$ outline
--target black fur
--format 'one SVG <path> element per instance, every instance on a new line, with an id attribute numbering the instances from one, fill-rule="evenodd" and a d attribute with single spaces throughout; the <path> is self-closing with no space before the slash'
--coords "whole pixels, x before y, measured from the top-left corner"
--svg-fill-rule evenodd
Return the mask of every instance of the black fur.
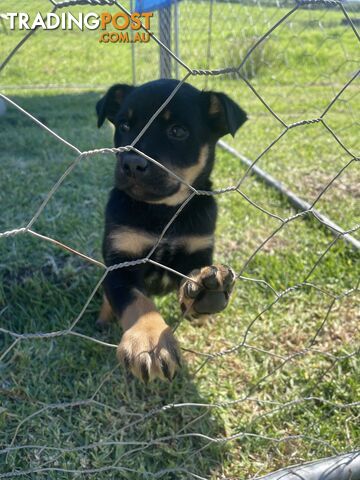
<path id="1" fill-rule="evenodd" d="M 135 147 L 170 170 L 181 171 L 180 177 L 196 167 L 203 147 L 207 153 L 203 167 L 192 181 L 192 185 L 199 190 L 211 190 L 210 176 L 214 163 L 216 142 L 222 136 L 229 133 L 233 135 L 246 119 L 246 113 L 225 94 L 213 92 L 202 92 L 188 84 L 183 84 L 169 103 L 140 138 Z M 127 226 L 159 236 L 164 228 L 179 208 L 183 200 L 175 205 L 166 205 L 167 200 L 180 193 L 183 185 L 162 169 L 133 152 L 125 152 L 117 155 L 118 159 L 115 171 L 115 187 L 111 192 L 107 206 L 103 247 L 103 256 L 107 266 L 138 258 L 123 252 L 113 252 L 109 237 L 115 228 Z M 115 125 L 114 143 L 116 147 L 130 145 L 151 117 L 169 96 L 178 83 L 174 80 L 159 80 L 137 87 L 119 84 L 113 86 L 97 104 L 98 126 L 102 125 L 106 117 Z M 208 247 L 190 254 L 180 246 L 175 246 L 177 237 L 191 235 L 211 235 L 215 230 L 217 211 L 215 199 L 211 196 L 200 195 L 193 198 L 171 225 L 164 239 L 150 258 L 183 274 L 189 274 L 193 269 L 212 264 L 213 247 Z M 147 293 L 159 293 L 160 280 L 165 270 L 147 263 L 110 271 L 104 282 L 105 292 L 116 315 L 120 316 L 123 310 L 132 300 L 135 288 Z M 177 287 L 182 279 L 177 275 L 167 272 L 171 279 L 173 287 Z M 148 279 L 158 273 L 159 280 L 150 284 Z M 180 132 L 182 138 L 174 138 L 174 132 Z M 146 256 L 149 251 L 144 251 L 140 257 Z"/>

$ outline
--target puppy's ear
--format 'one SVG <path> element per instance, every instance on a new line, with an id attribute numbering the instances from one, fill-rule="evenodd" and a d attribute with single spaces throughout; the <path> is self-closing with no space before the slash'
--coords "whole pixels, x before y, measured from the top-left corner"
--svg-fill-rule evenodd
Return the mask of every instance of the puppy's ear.
<path id="1" fill-rule="evenodd" d="M 97 126 L 100 128 L 104 122 L 106 118 L 113 123 L 117 112 L 122 104 L 124 99 L 135 87 L 124 84 L 114 84 L 108 91 L 96 104 L 96 110 L 98 118 Z"/>
<path id="2" fill-rule="evenodd" d="M 205 100 L 205 107 L 207 111 L 208 120 L 211 128 L 219 138 L 229 133 L 233 136 L 240 127 L 247 119 L 247 114 L 233 100 L 223 93 L 209 91 L 211 92 L 203 92 L 202 94 Z"/>

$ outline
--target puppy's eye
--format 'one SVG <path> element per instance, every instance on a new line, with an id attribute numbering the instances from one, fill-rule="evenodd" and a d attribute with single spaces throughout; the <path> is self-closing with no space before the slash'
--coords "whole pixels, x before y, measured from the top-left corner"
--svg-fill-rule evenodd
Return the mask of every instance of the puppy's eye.
<path id="1" fill-rule="evenodd" d="M 180 140 L 184 140 L 189 136 L 189 132 L 186 127 L 176 124 L 171 126 L 167 129 L 167 133 L 168 137 L 173 139 Z"/>
<path id="2" fill-rule="evenodd" d="M 124 121 L 119 124 L 119 129 L 123 132 L 129 132 L 130 130 L 130 126 L 128 122 Z"/>

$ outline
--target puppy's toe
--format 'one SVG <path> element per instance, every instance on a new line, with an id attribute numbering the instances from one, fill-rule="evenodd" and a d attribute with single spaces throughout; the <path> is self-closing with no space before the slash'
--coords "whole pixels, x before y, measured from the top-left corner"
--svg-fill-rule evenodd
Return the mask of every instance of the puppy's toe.
<path id="1" fill-rule="evenodd" d="M 224 290 L 230 293 L 234 285 L 236 279 L 236 275 L 233 269 L 230 267 L 226 265 L 221 265 L 217 268 L 219 268 L 219 277 L 220 275 L 222 285 Z"/>
<path id="2" fill-rule="evenodd" d="M 208 266 L 203 269 L 201 273 L 200 280 L 203 286 L 207 289 L 211 290 L 215 290 L 219 288 L 221 283 L 221 279 L 219 275 L 219 271 L 217 266 Z"/>
<path id="3" fill-rule="evenodd" d="M 236 276 L 234 272 L 231 267 L 224 265 L 214 265 L 205 267 L 201 270 L 201 274 L 199 279 L 202 284 L 206 289 L 211 290 L 224 291 L 226 292 L 231 291 L 232 287 L 233 287 Z"/>
<path id="4" fill-rule="evenodd" d="M 163 379 L 164 378 L 171 382 L 175 376 L 177 371 L 177 368 L 181 366 L 180 357 L 178 353 L 174 351 L 174 354 L 170 354 L 168 350 L 163 349 L 159 354 L 158 361 L 160 368 Z"/>
<path id="5" fill-rule="evenodd" d="M 195 299 L 198 295 L 199 293 L 202 289 L 202 285 L 199 283 L 188 281 L 184 283 L 184 294 L 187 298 L 191 299 Z M 197 275 L 197 277 L 200 273 L 200 270 L 194 270 L 191 275 Z"/>

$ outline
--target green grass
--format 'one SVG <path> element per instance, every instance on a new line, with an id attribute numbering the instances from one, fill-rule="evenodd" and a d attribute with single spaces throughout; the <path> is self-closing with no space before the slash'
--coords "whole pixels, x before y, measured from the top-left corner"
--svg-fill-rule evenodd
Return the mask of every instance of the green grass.
<path id="1" fill-rule="evenodd" d="M 114 350 L 91 339 L 116 345 L 122 332 L 116 327 L 101 335 L 93 326 L 102 299 L 98 291 L 74 329 L 87 337 L 66 335 L 50 338 L 24 338 L 9 351 L 0 364 L 0 478 L 7 472 L 21 471 L 19 479 L 117 478 L 142 479 L 157 473 L 161 479 L 189 479 L 191 471 L 201 477 L 243 479 L 287 465 L 359 448 L 358 408 L 340 406 L 359 401 L 359 357 L 348 355 L 359 348 L 359 293 L 344 294 L 359 285 L 359 254 L 339 240 L 310 275 L 313 265 L 334 238 L 312 218 L 301 217 L 285 225 L 254 257 L 237 283 L 231 304 L 226 311 L 201 328 L 181 319 L 175 294 L 155 299 L 165 318 L 174 326 L 181 320 L 176 334 L 184 350 L 184 368 L 171 385 L 158 381 L 146 387 L 117 367 Z M 112 82 L 131 82 L 131 51 L 126 45 L 99 45 L 96 32 L 37 32 L 9 63 L 0 78 L 1 91 L 81 150 L 112 146 L 111 126 L 97 130 L 94 107 L 99 96 Z M 340 24 L 342 17 L 338 11 L 298 11 L 269 37 L 258 56 L 249 58 L 252 86 L 286 124 L 318 118 L 356 69 L 359 45 L 351 29 Z M 80 312 L 104 271 L 59 247 L 25 234 L 0 239 L 0 327 L 19 333 L 55 332 L 68 328 Z M 25 226 L 76 154 L 43 131 L 19 112 L 11 108 L 0 119 L 1 201 L 0 232 Z M 106 154 L 82 159 L 60 187 L 32 228 L 100 261 L 103 212 L 112 180 L 114 158 Z M 351 158 L 324 126 L 318 123 L 291 128 L 259 161 L 259 165 L 311 202 Z M 281 223 L 249 204 L 237 191 L 218 196 L 220 210 L 215 261 L 230 263 L 239 273 L 252 253 Z M 215 4 L 210 68 L 238 65 L 251 45 L 288 11 L 281 9 Z M 251 116 L 235 139 L 225 139 L 253 160 L 284 130 L 244 82 L 232 77 L 190 77 L 195 86 L 228 92 Z M 346 229 L 359 223 L 359 162 L 353 162 L 320 199 L 317 208 Z M 207 3 L 180 3 L 181 58 L 192 67 L 206 68 Z M 354 81 L 325 116 L 325 121 L 353 154 L 358 155 L 358 81 Z M 285 199 L 250 175 L 240 188 L 252 201 L 283 218 L 296 214 Z M 242 163 L 219 149 L 213 177 L 216 189 L 235 184 L 246 171 Z M 138 83 L 157 77 L 158 61 L 156 44 L 136 47 Z M 0 31 L 0 58 L 4 58 L 24 33 Z M 47 11 L 47 1 L 18 2 L 18 11 Z M 14 340 L 7 334 L 0 334 L 0 358 Z M 306 280 L 312 284 L 288 291 L 278 302 L 270 286 L 279 293 Z M 233 348 L 233 352 L 204 361 L 211 354 Z M 13 3 L 1 2 L 2 11 L 13 11 Z M 1 448 L 26 446 L 5 454 Z M 313 340 L 324 319 L 326 323 Z"/>

